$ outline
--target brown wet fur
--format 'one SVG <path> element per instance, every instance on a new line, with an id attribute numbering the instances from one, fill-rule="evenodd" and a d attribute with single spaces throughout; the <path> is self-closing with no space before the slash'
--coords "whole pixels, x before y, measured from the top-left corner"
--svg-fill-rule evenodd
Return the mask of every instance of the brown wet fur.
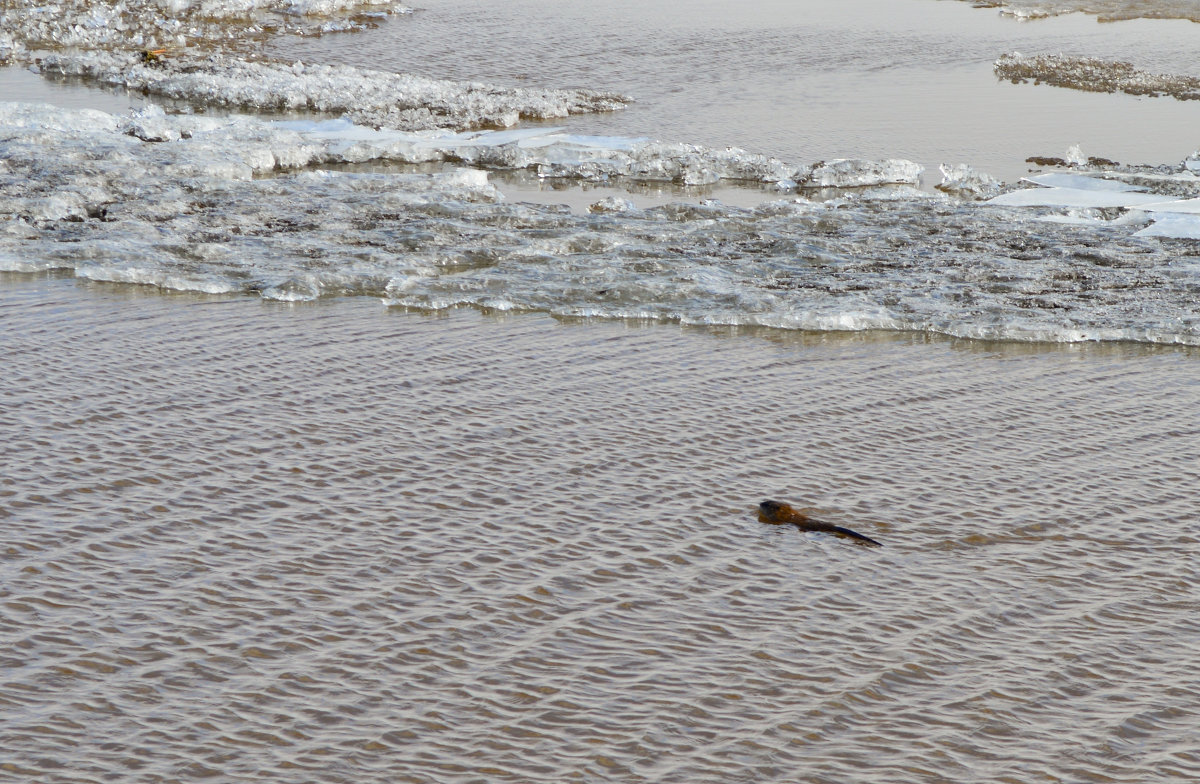
<path id="1" fill-rule="evenodd" d="M 759 504 L 758 519 L 764 523 L 780 525 L 785 524 L 792 524 L 805 531 L 819 531 L 853 539 L 859 542 L 876 546 L 882 546 L 882 544 L 870 538 L 846 528 L 812 518 L 786 503 L 767 500 Z"/>

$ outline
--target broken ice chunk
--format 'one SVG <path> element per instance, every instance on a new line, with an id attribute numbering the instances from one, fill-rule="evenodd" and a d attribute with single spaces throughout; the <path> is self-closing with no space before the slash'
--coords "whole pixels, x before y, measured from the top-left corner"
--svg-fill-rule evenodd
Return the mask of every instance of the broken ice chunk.
<path id="1" fill-rule="evenodd" d="M 965 164 L 952 165 L 942 164 L 938 168 L 943 177 L 942 182 L 936 186 L 939 190 L 962 198 L 981 199 L 995 196 L 1002 187 L 1000 181 L 990 175 L 980 172 Z"/>

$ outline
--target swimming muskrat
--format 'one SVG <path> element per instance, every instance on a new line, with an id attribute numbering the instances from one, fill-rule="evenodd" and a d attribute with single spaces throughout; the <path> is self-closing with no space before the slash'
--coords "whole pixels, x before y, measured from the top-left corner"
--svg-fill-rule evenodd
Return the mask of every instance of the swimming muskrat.
<path id="1" fill-rule="evenodd" d="M 883 546 L 879 542 L 849 529 L 814 519 L 785 503 L 767 500 L 760 503 L 758 517 L 761 522 L 772 524 L 785 524 L 790 523 L 805 531 L 820 531 L 853 538 L 874 546 Z"/>

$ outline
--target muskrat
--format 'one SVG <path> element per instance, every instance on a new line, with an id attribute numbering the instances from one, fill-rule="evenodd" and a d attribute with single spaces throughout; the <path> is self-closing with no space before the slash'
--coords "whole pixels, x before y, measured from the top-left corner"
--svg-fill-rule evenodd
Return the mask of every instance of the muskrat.
<path id="1" fill-rule="evenodd" d="M 797 510 L 788 504 L 774 501 L 767 500 L 760 503 L 759 507 L 758 518 L 761 522 L 771 524 L 793 524 L 802 530 L 809 531 L 820 531 L 853 538 L 871 545 L 882 546 L 882 544 L 868 537 L 849 529 L 826 522 L 813 519 L 806 514 Z"/>

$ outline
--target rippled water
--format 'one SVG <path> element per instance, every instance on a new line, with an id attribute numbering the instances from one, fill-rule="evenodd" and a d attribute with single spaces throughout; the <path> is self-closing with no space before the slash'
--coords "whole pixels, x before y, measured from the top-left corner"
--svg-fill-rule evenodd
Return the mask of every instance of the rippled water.
<path id="1" fill-rule="evenodd" d="M 591 191 L 564 192 L 575 208 L 519 203 L 520 175 L 468 172 L 374 164 L 261 174 L 309 145 L 260 120 L 178 119 L 188 136 L 164 143 L 128 135 L 127 120 L 65 113 L 5 133 L 2 265 L 0 296 L 0 780 L 48 782 L 898 782 L 1153 782 L 1200 778 L 1196 481 L 1200 469 L 1198 349 L 1121 342 L 1057 344 L 954 340 L 938 333 L 1185 341 L 1197 336 L 1195 243 L 1134 234 L 1153 218 L 1109 209 L 980 206 L 914 192 L 751 195 L 742 207 L 631 192 L 638 204 L 590 214 Z M 720 4 L 544 3 L 443 0 L 365 35 L 276 42 L 275 53 L 456 77 L 633 91 L 642 101 L 626 112 L 571 121 L 573 129 L 742 146 L 801 163 L 841 155 L 966 161 L 1003 177 L 1023 172 L 1022 159 L 1082 142 L 1086 152 L 1134 161 L 1177 160 L 1195 148 L 1191 105 L 995 83 L 990 62 L 1012 48 L 1130 59 L 1142 68 L 1187 71 L 1199 28 L 1187 22 L 1096 23 L 1068 16 L 1025 25 L 964 3 L 878 2 Z M 875 549 L 754 519 L 763 498 L 783 499 L 884 543 Z M 1144 177 L 1164 200 L 1194 195 L 1191 184 Z M 804 328 L 875 325 L 913 332 L 810 332 Z"/>
<path id="2" fill-rule="evenodd" d="M 1199 775 L 1196 661 L 1198 650 L 1195 481 L 1200 461 L 1196 351 L 1121 344 L 1063 348 L 880 335 L 701 329 L 450 311 L 437 316 L 403 312 L 360 298 L 297 307 L 4 273 L 0 287 L 3 559 L 0 563 L 0 732 L 4 777 L 21 781 L 628 782 L 833 781 L 1191 781 Z M 884 542 L 875 550 L 754 520 L 762 497 L 786 498 Z"/>

